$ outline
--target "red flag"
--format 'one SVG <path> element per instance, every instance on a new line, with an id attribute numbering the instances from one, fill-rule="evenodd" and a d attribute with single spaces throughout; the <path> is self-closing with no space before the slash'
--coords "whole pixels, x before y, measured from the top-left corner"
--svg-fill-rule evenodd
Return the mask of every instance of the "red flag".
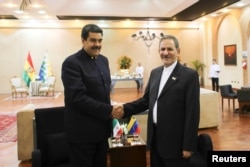
<path id="1" fill-rule="evenodd" d="M 22 76 L 23 79 L 28 87 L 29 87 L 30 82 L 35 80 L 35 72 L 32 60 L 30 54 L 30 53 L 29 51 L 27 58 L 27 59 L 24 66 L 24 70 Z"/>

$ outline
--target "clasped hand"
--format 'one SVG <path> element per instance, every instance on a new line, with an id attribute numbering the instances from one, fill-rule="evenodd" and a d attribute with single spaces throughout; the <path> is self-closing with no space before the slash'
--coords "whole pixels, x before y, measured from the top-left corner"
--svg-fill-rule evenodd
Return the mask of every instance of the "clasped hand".
<path id="1" fill-rule="evenodd" d="M 113 105 L 113 109 L 111 114 L 112 118 L 116 118 L 119 119 L 123 117 L 124 113 L 123 109 L 123 105 L 119 104 L 117 105 Z"/>

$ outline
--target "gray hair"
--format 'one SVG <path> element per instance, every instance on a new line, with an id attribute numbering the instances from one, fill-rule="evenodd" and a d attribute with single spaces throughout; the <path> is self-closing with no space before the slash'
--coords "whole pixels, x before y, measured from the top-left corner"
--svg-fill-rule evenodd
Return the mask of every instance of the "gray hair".
<path id="1" fill-rule="evenodd" d="M 168 39 L 173 40 L 176 48 L 179 49 L 179 42 L 177 38 L 175 36 L 171 35 L 166 35 L 164 36 L 160 39 L 159 44 L 160 45 L 162 41 Z"/>

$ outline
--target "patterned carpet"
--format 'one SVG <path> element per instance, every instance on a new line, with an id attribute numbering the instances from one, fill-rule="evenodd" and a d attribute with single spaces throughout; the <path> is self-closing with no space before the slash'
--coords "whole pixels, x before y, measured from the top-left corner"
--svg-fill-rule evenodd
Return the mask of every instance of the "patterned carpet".
<path id="1" fill-rule="evenodd" d="M 5 114 L 1 113 L 0 116 L 0 143 L 13 142 L 17 141 L 17 127 L 16 118 L 16 114 Z"/>

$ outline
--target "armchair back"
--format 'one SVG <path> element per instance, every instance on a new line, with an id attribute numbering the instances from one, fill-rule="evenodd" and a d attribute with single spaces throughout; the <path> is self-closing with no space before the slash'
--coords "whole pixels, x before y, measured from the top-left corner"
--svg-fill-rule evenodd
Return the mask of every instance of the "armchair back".
<path id="1" fill-rule="evenodd" d="M 43 108 L 35 109 L 34 114 L 34 143 L 35 147 L 32 153 L 32 167 L 58 166 L 69 166 L 69 158 L 68 153 L 65 133 L 64 116 L 65 109 L 62 105 L 61 107 Z"/>
<path id="2" fill-rule="evenodd" d="M 237 96 L 236 92 L 233 91 L 232 86 L 233 85 L 229 84 L 227 85 L 221 85 L 220 88 L 221 96 L 224 97 L 237 97 Z"/>
<path id="3" fill-rule="evenodd" d="M 250 89 L 240 89 L 238 90 L 237 91 L 238 101 L 241 102 L 249 102 L 250 104 Z"/>
<path id="4" fill-rule="evenodd" d="M 23 82 L 21 78 L 19 77 L 13 76 L 15 77 L 10 78 L 11 89 L 12 93 L 12 97 L 16 97 L 15 98 L 19 95 L 17 94 L 20 94 L 22 98 L 24 94 L 26 97 L 28 93 L 28 89 L 27 87 Z"/>
<path id="5" fill-rule="evenodd" d="M 45 94 L 44 95 L 48 96 L 50 92 L 54 97 L 54 91 L 56 90 L 54 90 L 56 79 L 54 76 L 49 76 L 45 81 L 45 82 L 40 85 L 39 88 L 39 94 L 41 95 Z"/>

